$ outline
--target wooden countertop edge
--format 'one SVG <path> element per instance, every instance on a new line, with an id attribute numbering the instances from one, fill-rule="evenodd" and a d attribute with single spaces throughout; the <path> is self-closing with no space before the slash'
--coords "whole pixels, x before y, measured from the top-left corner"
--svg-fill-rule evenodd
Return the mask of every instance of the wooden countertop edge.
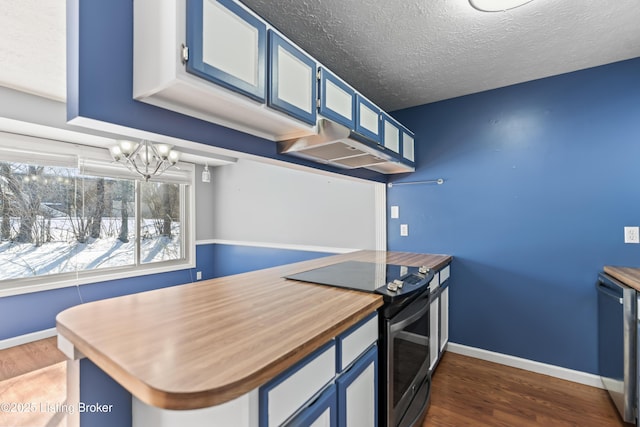
<path id="1" fill-rule="evenodd" d="M 330 328 L 311 338 L 307 342 L 280 358 L 254 372 L 250 372 L 244 377 L 233 383 L 224 384 L 214 389 L 190 393 L 174 393 L 153 388 L 124 370 L 115 362 L 96 350 L 77 335 L 60 323 L 56 322 L 58 332 L 74 344 L 79 351 L 138 399 L 150 405 L 166 409 L 179 410 L 199 409 L 224 403 L 246 394 L 270 380 L 294 365 L 312 353 L 330 340 L 348 329 L 383 305 L 383 301 L 381 295 L 378 299 L 359 310 L 341 323 L 337 323 Z"/>
<path id="2" fill-rule="evenodd" d="M 118 360 L 117 353 L 102 351 L 101 347 L 81 337 L 88 333 L 85 328 L 81 334 L 72 333 L 74 327 L 73 318 L 66 319 L 72 321 L 67 327 L 64 320 L 56 319 L 59 334 L 71 342 L 76 349 L 137 398 L 150 405 L 166 409 L 183 410 L 204 408 L 227 402 L 254 390 L 305 358 L 333 338 L 342 333 L 383 305 L 382 297 L 368 295 L 367 299 L 341 315 L 339 320 L 326 323 L 298 341 L 295 346 L 285 347 L 270 359 L 263 359 L 261 363 L 253 365 L 224 381 L 212 382 L 204 382 L 200 388 L 183 389 L 177 388 L 172 392 L 172 386 L 163 387 L 151 382 L 152 378 L 145 380 L 145 376 L 139 376 L 127 366 L 134 366 Z M 397 252 L 362 251 L 351 254 L 339 255 L 275 267 L 255 272 L 251 272 L 232 276 L 219 283 L 223 284 L 231 280 L 255 280 L 255 274 L 271 276 L 280 278 L 284 275 L 348 260 L 417 266 L 426 264 L 435 269 L 440 269 L 452 261 L 453 256 L 440 254 L 420 254 Z M 335 292 L 356 292 L 336 289 Z"/>
<path id="3" fill-rule="evenodd" d="M 640 268 L 627 267 L 617 266 L 604 266 L 604 272 L 609 275 L 613 277 L 626 285 L 640 292 Z"/>

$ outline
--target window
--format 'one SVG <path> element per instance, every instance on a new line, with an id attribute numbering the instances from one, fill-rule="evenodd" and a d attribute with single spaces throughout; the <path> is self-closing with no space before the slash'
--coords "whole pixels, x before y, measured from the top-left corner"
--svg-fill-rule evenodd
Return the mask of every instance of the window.
<path id="1" fill-rule="evenodd" d="M 139 181 L 124 168 L 110 161 L 106 150 L 87 148 L 65 144 L 62 151 L 58 149 L 55 154 L 21 148 L 24 153 L 9 148 L 0 133 L 0 266 L 0 290 L 20 287 L 23 292 L 32 285 L 43 286 L 43 276 L 56 287 L 115 278 L 107 275 L 117 274 L 119 277 L 150 273 L 152 269 L 178 269 L 192 266 L 193 246 L 191 213 L 193 168 L 183 166 L 173 172 L 168 171 L 151 182 Z M 47 148 L 51 149 L 53 141 L 47 141 Z M 60 157 L 68 153 L 67 162 Z M 46 145 L 39 141 L 39 147 Z"/>

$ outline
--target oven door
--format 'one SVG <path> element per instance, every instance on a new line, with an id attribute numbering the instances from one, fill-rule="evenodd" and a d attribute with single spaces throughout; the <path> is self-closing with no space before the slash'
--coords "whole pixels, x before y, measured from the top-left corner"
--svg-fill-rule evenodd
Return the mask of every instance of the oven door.
<path id="1" fill-rule="evenodd" d="M 392 318 L 386 320 L 387 348 L 387 364 L 386 368 L 387 378 L 387 426 L 392 427 L 403 426 L 412 426 L 421 420 L 426 411 L 428 405 L 430 388 L 429 363 L 429 292 L 427 291 Z"/>

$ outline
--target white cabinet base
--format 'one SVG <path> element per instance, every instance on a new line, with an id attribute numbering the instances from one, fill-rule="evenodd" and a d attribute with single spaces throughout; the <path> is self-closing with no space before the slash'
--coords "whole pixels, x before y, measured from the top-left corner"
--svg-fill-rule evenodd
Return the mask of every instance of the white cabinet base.
<path id="1" fill-rule="evenodd" d="M 258 393 L 257 389 L 231 401 L 212 407 L 193 410 L 173 410 L 163 409 L 151 406 L 132 396 L 132 427 L 226 427 L 230 426 L 239 427 L 258 427 L 258 416 L 259 412 Z"/>
<path id="2" fill-rule="evenodd" d="M 186 0 L 137 0 L 133 2 L 134 12 L 134 60 L 133 97 L 137 100 L 204 120 L 270 140 L 281 140 L 316 134 L 316 127 L 301 122 L 249 98 L 188 73 L 183 65 L 180 46 L 186 43 Z"/>

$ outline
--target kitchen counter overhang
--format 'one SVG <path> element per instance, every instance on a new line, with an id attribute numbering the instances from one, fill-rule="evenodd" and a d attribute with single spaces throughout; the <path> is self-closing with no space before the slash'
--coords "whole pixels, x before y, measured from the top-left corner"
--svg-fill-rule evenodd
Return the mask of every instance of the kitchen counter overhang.
<path id="1" fill-rule="evenodd" d="M 66 354 L 81 354 L 89 359 L 136 397 L 147 404 L 166 409 L 197 409 L 221 404 L 253 390 L 309 355 L 335 336 L 345 331 L 382 305 L 382 298 L 378 295 L 283 279 L 282 276 L 345 261 L 362 261 L 439 268 L 451 261 L 451 256 L 370 251 L 325 257 L 309 261 L 88 303 L 68 309 L 56 316 L 59 341 L 74 349 Z"/>

